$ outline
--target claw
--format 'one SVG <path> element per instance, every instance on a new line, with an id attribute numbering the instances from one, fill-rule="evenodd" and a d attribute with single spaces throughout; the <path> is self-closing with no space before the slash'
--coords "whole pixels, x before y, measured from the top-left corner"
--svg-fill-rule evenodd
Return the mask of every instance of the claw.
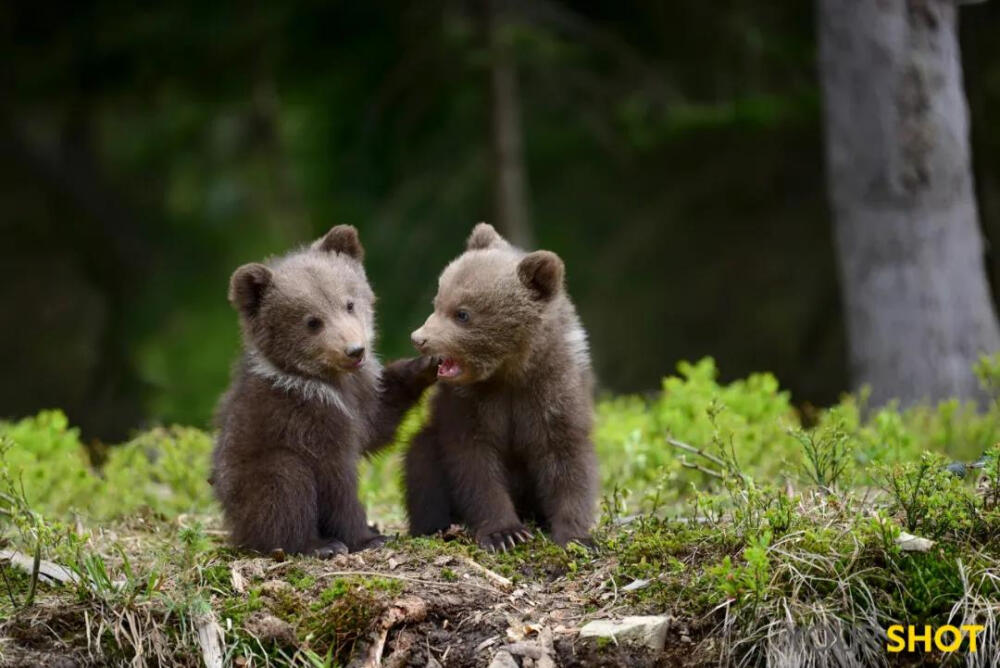
<path id="1" fill-rule="evenodd" d="M 506 538 L 506 545 L 510 548 L 508 549 L 513 549 L 515 548 L 517 543 L 512 535 L 507 535 Z"/>

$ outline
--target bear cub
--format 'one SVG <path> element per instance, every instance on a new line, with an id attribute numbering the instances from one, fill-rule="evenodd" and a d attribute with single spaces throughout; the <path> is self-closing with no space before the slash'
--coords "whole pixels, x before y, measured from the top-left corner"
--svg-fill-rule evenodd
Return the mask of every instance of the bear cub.
<path id="1" fill-rule="evenodd" d="M 434 365 L 423 358 L 397 361 L 383 368 L 371 353 L 375 341 L 374 298 L 362 264 L 363 250 L 355 227 L 340 225 L 308 247 L 266 262 L 241 265 L 230 278 L 229 300 L 239 313 L 244 350 L 217 411 L 218 436 L 213 455 L 213 484 L 235 546 L 265 552 L 280 549 L 290 553 L 311 553 L 324 557 L 374 546 L 385 540 L 367 523 L 365 510 L 358 497 L 357 467 L 360 456 L 390 441 L 404 413 L 418 400 L 423 390 L 435 380 Z"/>
<path id="2" fill-rule="evenodd" d="M 429 423 L 415 437 L 406 455 L 404 478 L 411 534 L 431 534 L 457 522 L 468 524 L 482 548 L 502 551 L 531 537 L 523 522 L 536 521 L 561 546 L 572 540 L 588 543 L 598 489 L 598 466 L 591 438 L 593 378 L 586 335 L 564 286 L 564 266 L 561 258 L 549 251 L 524 252 L 508 243 L 489 224 L 479 223 L 467 241 L 467 250 L 443 270 L 433 305 L 435 310 L 411 336 L 418 351 L 441 359 Z"/>

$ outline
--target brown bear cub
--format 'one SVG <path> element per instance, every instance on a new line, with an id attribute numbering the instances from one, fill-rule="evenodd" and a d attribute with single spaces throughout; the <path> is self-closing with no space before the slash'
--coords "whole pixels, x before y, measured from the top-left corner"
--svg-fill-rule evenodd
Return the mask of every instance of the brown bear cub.
<path id="1" fill-rule="evenodd" d="M 489 224 L 481 223 L 471 232 L 466 251 L 443 270 L 431 316 L 411 337 L 422 354 L 439 357 L 438 384 L 428 425 L 416 436 L 407 453 L 405 472 L 406 498 L 411 534 L 422 535 L 445 529 L 454 521 L 468 524 L 480 545 L 490 550 L 504 550 L 531 537 L 523 522 L 536 521 L 561 546 L 572 540 L 587 542 L 594 517 L 599 472 L 591 438 L 593 378 L 585 332 L 564 287 L 564 264 L 556 254 L 546 251 L 526 253 L 510 245 Z"/>
<path id="2" fill-rule="evenodd" d="M 390 441 L 402 416 L 434 380 L 434 366 L 426 359 L 401 360 L 382 368 L 371 353 L 375 337 L 373 306 L 375 299 L 362 266 L 363 250 L 354 227 L 338 226 L 310 246 L 264 264 L 254 263 L 237 268 L 231 279 L 228 298 L 240 316 L 244 348 L 231 385 L 221 401 L 217 414 L 218 437 L 213 455 L 213 486 L 236 546 L 265 552 L 275 550 L 329 556 L 380 544 L 382 537 L 369 526 L 357 491 L 357 467 L 360 456 Z"/>

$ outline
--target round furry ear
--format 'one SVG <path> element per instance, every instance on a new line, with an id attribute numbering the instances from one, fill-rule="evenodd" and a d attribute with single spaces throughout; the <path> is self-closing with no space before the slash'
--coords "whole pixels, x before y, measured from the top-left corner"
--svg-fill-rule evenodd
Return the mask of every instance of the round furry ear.
<path id="1" fill-rule="evenodd" d="M 265 293 L 273 278 L 272 271 L 265 265 L 258 263 L 251 263 L 239 267 L 233 274 L 230 280 L 228 296 L 229 301 L 240 313 L 249 318 L 254 316 L 258 312 Z"/>
<path id="2" fill-rule="evenodd" d="M 507 241 L 500 235 L 492 225 L 484 222 L 481 222 L 476 225 L 467 241 L 466 250 L 473 250 L 500 247 L 508 245 Z"/>
<path id="3" fill-rule="evenodd" d="M 520 262 L 517 269 L 519 278 L 524 285 L 532 291 L 536 299 L 550 299 L 556 295 L 562 290 L 565 271 L 563 262 L 559 256 L 549 251 L 542 250 L 527 254 Z"/>
<path id="4" fill-rule="evenodd" d="M 360 262 L 364 256 L 364 250 L 359 239 L 357 229 L 351 225 L 336 225 L 326 235 L 312 245 L 314 249 L 326 252 L 342 253 Z"/>

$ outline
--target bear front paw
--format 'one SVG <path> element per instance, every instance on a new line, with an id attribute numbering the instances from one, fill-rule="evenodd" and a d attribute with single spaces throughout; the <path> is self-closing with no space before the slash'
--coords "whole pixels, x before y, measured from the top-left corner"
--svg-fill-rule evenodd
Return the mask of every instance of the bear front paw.
<path id="1" fill-rule="evenodd" d="M 380 548 L 386 544 L 388 540 L 387 536 L 381 534 L 377 534 L 366 540 L 359 545 L 355 551 L 360 551 Z"/>
<path id="2" fill-rule="evenodd" d="M 348 549 L 347 545 L 340 541 L 335 539 L 330 540 L 317 548 L 313 551 L 313 556 L 320 559 L 331 559 L 339 555 L 348 554 Z"/>
<path id="3" fill-rule="evenodd" d="M 490 552 L 506 552 L 514 547 L 519 543 L 525 543 L 531 540 L 533 536 L 532 532 L 522 525 L 517 525 L 497 530 L 484 530 L 477 532 L 476 539 L 480 547 Z"/>
<path id="4" fill-rule="evenodd" d="M 430 386 L 436 382 L 438 375 L 438 366 L 440 363 L 440 359 L 433 356 L 422 356 L 414 359 L 416 370 L 415 377 L 420 385 L 424 387 Z"/>

